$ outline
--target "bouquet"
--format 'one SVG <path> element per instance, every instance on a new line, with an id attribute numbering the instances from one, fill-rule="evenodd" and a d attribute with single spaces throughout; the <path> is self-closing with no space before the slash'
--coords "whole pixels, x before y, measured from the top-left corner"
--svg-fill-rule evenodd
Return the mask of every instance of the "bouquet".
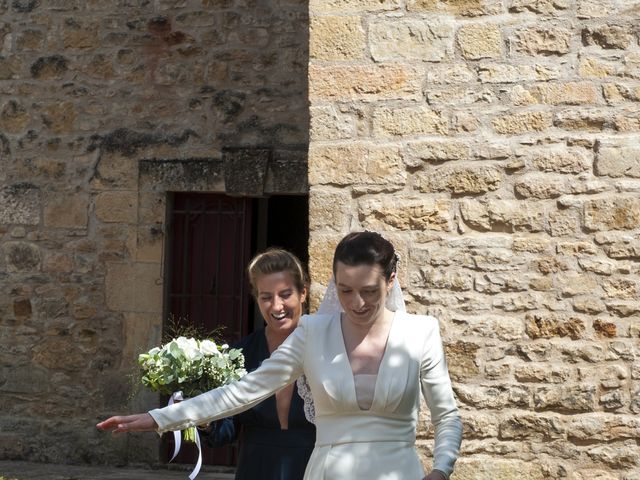
<path id="1" fill-rule="evenodd" d="M 212 389 L 229 383 L 239 379 L 247 373 L 244 367 L 244 358 L 240 349 L 230 349 L 227 344 L 218 345 L 214 341 L 206 339 L 202 340 L 180 336 L 159 347 L 153 348 L 147 352 L 139 355 L 138 361 L 142 371 L 141 383 L 155 392 L 171 395 L 170 403 L 198 395 Z M 197 434 L 195 428 L 190 428 L 184 431 L 184 437 L 185 441 L 195 442 Z"/>

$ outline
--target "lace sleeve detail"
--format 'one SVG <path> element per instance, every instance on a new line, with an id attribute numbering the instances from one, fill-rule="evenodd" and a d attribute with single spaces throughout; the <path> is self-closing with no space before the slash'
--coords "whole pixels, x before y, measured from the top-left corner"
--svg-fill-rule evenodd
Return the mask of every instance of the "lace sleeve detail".
<path id="1" fill-rule="evenodd" d="M 299 396 L 303 399 L 304 403 L 304 413 L 306 418 L 310 423 L 315 424 L 315 409 L 313 400 L 310 388 L 306 378 L 307 377 L 303 375 L 296 380 L 296 384 Z"/>

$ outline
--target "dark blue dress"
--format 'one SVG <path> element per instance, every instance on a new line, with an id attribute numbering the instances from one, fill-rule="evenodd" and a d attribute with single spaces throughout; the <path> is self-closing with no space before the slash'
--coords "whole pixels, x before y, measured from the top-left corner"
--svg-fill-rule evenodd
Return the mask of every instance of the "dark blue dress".
<path id="1" fill-rule="evenodd" d="M 282 430 L 278 419 L 275 394 L 251 409 L 233 417 L 213 422 L 211 434 L 200 434 L 209 445 L 216 447 L 232 442 L 242 429 L 242 437 L 235 480 L 303 480 L 304 472 L 315 443 L 315 426 L 306 420 L 303 409 L 303 401 L 294 386 L 289 414 L 287 430 Z M 232 348 L 242 348 L 245 359 L 245 369 L 250 372 L 259 367 L 263 360 L 270 356 L 264 329 L 261 329 L 240 340 Z"/>

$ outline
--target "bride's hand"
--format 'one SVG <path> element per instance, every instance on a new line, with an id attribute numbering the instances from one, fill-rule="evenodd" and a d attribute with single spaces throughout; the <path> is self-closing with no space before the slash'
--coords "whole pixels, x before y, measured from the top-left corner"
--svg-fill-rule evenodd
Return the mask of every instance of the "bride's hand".
<path id="1" fill-rule="evenodd" d="M 437 470 L 432 470 L 425 478 L 424 476 L 424 480 L 446 480 L 446 478 L 443 473 Z"/>
<path id="2" fill-rule="evenodd" d="M 97 424 L 96 428 L 107 431 L 112 431 L 112 433 L 131 432 L 156 431 L 158 427 L 158 425 L 148 412 L 143 414 L 125 416 L 117 416 L 111 417 L 104 421 Z"/>

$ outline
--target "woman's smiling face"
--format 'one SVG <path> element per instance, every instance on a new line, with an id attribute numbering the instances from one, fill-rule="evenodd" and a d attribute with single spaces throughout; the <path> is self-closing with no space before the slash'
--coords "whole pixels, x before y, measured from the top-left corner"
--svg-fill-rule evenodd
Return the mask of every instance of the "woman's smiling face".
<path id="1" fill-rule="evenodd" d="M 338 293 L 338 298 L 348 320 L 356 325 L 363 326 L 370 325 L 383 316 L 388 291 L 396 275 L 392 275 L 389 281 L 385 279 L 382 268 L 378 265 L 371 265 L 363 264 L 351 266 L 338 261 L 336 265 L 336 285 Z"/>
<path id="2" fill-rule="evenodd" d="M 306 298 L 307 291 L 299 292 L 291 274 L 286 271 L 261 275 L 256 281 L 256 287 L 257 293 L 256 300 L 260 311 L 267 324 L 267 329 L 274 333 L 289 335 L 297 326 L 302 313 L 302 305 Z"/>

